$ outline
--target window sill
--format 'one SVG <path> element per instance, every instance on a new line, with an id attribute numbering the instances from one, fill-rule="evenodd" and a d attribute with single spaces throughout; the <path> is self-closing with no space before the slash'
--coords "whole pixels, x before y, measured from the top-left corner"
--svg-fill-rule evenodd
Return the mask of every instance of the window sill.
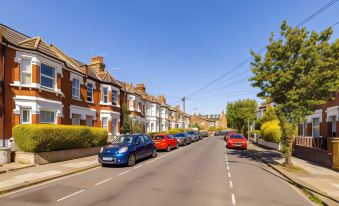
<path id="1" fill-rule="evenodd" d="M 64 96 L 63 92 L 50 88 L 44 87 L 38 84 L 36 85 L 31 85 L 15 84 L 10 84 L 10 86 L 20 88 L 18 89 L 25 88 L 29 88 L 30 90 L 32 89 L 36 89 L 40 91 L 45 91 L 49 92 L 54 93 L 57 95 L 59 95 Z"/>
<path id="2" fill-rule="evenodd" d="M 74 100 L 82 102 L 83 101 L 79 98 L 72 96 L 72 100 Z"/>

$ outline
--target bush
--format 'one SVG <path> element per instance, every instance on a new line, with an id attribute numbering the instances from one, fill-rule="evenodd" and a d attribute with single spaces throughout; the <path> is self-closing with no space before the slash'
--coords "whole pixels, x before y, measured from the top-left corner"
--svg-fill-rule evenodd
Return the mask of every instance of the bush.
<path id="1" fill-rule="evenodd" d="M 265 141 L 273 142 L 276 143 L 280 143 L 282 134 L 279 122 L 278 120 L 274 120 L 272 121 L 268 121 L 264 123 L 261 127 L 261 133 Z"/>
<path id="2" fill-rule="evenodd" d="M 159 132 L 149 132 L 148 135 L 150 135 L 152 137 L 157 134 L 159 134 Z"/>
<path id="3" fill-rule="evenodd" d="M 180 133 L 185 131 L 185 129 L 179 128 L 174 128 L 167 131 L 168 134 L 175 134 Z"/>
<path id="4" fill-rule="evenodd" d="M 80 126 L 60 125 L 38 124 L 32 124 L 30 125 L 16 125 L 13 129 L 13 134 L 16 145 L 20 151 L 31 152 L 43 152 L 68 149 L 91 147 L 105 145 L 107 142 L 108 135 L 106 130 L 101 128 L 93 127 Z"/>

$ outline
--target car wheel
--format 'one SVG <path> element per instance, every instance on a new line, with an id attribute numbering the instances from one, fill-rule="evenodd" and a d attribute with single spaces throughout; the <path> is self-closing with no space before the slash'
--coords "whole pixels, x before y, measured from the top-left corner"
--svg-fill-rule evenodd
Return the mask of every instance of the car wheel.
<path id="1" fill-rule="evenodd" d="M 188 145 L 187 144 L 186 140 L 184 143 L 184 146 Z"/>
<path id="2" fill-rule="evenodd" d="M 179 147 L 179 143 L 176 143 L 176 147 L 174 148 L 178 149 Z"/>
<path id="3" fill-rule="evenodd" d="M 107 167 L 107 165 L 105 164 L 101 164 L 102 167 Z"/>
<path id="4" fill-rule="evenodd" d="M 130 167 L 134 166 L 136 162 L 136 158 L 134 154 L 130 154 L 128 158 L 128 166 Z"/>
<path id="5" fill-rule="evenodd" d="M 155 147 L 152 151 L 152 158 L 153 158 L 157 157 L 157 153 Z"/>
<path id="6" fill-rule="evenodd" d="M 168 152 L 172 151 L 171 150 L 171 146 L 169 144 L 166 150 Z"/>

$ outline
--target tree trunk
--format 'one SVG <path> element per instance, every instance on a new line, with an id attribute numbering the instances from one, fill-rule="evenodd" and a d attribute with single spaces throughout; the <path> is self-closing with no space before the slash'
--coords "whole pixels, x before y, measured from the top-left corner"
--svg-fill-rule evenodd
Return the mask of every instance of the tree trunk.
<path id="1" fill-rule="evenodd" d="M 279 115 L 279 118 L 282 131 L 282 142 L 284 146 L 284 151 L 285 161 L 284 166 L 289 168 L 293 167 L 292 158 L 291 160 L 292 155 L 292 151 L 294 139 L 294 132 L 297 126 L 296 127 L 297 124 L 293 122 L 288 122 L 286 116 L 284 115 Z"/>

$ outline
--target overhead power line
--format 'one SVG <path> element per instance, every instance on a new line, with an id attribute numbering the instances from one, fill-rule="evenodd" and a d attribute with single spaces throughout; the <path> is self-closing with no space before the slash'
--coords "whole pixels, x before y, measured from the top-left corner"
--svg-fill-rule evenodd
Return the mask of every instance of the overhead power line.
<path id="1" fill-rule="evenodd" d="M 186 97 L 190 97 L 196 95 L 200 92 L 209 87 L 212 85 L 216 84 L 218 82 L 222 79 L 230 74 L 240 68 L 244 65 L 251 61 L 252 58 L 250 57 L 248 58 L 247 58 L 234 67 L 224 73 L 215 79 L 209 82 L 204 86 L 191 93 L 188 95 L 186 95 Z M 337 2 L 339 0 L 333 0 L 331 1 L 325 5 L 308 17 L 297 24 L 297 27 L 303 26 L 304 25 L 325 11 Z M 261 49 L 256 53 L 260 54 L 266 50 L 266 47 L 265 47 Z M 339 22 L 337 22 L 332 26 L 339 24 Z M 279 40 L 281 38 L 280 36 Z"/>

